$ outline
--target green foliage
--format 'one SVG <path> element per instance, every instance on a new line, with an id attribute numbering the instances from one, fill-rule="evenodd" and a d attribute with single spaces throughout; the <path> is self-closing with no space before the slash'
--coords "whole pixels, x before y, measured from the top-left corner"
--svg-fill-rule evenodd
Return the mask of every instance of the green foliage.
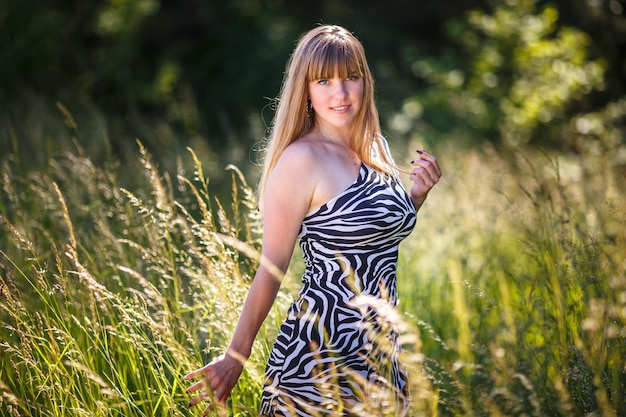
<path id="1" fill-rule="evenodd" d="M 495 143 L 547 142 L 556 146 L 570 146 L 569 137 L 557 138 L 554 131 L 567 127 L 568 117 L 598 110 L 624 95 L 623 56 L 619 52 L 626 38 L 614 0 L 609 9 L 585 0 L 545 2 L 500 0 L 469 0 L 450 6 L 439 0 L 371 2 L 325 0 L 306 4 L 269 0 L 222 2 L 97 0 L 88 2 L 69 0 L 59 2 L 6 0 L 0 6 L 0 123 L 12 124 L 28 153 L 42 153 L 24 132 L 41 118 L 47 118 L 46 129 L 56 122 L 56 102 L 61 102 L 75 115 L 84 132 L 91 130 L 82 121 L 104 118 L 108 121 L 93 128 L 103 136 L 90 143 L 80 142 L 83 149 L 92 146 L 99 154 L 89 153 L 98 162 L 111 155 L 123 163 L 134 163 L 134 139 L 140 136 L 161 163 L 161 154 L 181 154 L 188 145 L 198 150 L 205 146 L 218 157 L 245 169 L 250 147 L 264 137 L 272 116 L 268 98 L 277 96 L 286 60 L 298 36 L 319 22 L 344 24 L 364 42 L 376 81 L 379 106 L 384 129 L 397 139 L 418 133 L 430 144 L 453 133 L 475 143 L 486 138 Z M 65 147 L 59 137 L 49 137 L 46 150 Z M 0 148 L 10 149 L 12 140 L 0 130 Z M 399 112 L 397 103 L 406 103 Z"/>
<path id="2" fill-rule="evenodd" d="M 23 2 L 9 0 L 0 5 L 0 53 L 4 64 L 0 70 L 0 98 L 15 105 L 1 109 L 11 114 L 14 107 L 27 108 L 33 98 L 44 97 L 53 103 L 60 100 L 71 108 L 81 109 L 88 104 L 114 116 L 142 133 L 142 119 L 148 116 L 162 117 L 178 132 L 191 136 L 201 135 L 216 144 L 234 141 L 247 132 L 249 117 L 268 103 L 266 97 L 277 94 L 283 66 L 296 35 L 288 18 L 284 22 L 272 17 L 276 7 L 271 3 L 264 8 L 254 2 L 220 2 L 204 3 L 200 8 L 188 2 L 173 3 L 156 0 L 103 0 L 92 2 L 69 1 L 51 4 L 43 1 Z M 281 39 L 284 33 L 289 39 Z"/>
<path id="3" fill-rule="evenodd" d="M 465 21 L 452 21 L 449 25 L 450 38 L 457 40 L 461 53 L 450 53 L 441 57 L 417 58 L 412 65 L 415 74 L 429 82 L 430 88 L 408 99 L 400 116 L 404 119 L 403 128 L 407 132 L 416 126 L 418 132 L 428 125 L 436 132 L 465 136 L 470 143 L 483 140 L 515 146 L 532 142 L 559 148 L 567 148 L 573 146 L 560 132 L 568 128 L 569 118 L 587 108 L 585 97 L 592 92 L 603 90 L 606 64 L 603 60 L 591 58 L 591 40 L 587 34 L 575 28 L 558 25 L 558 10 L 552 6 L 537 7 L 535 0 L 512 0 L 499 3 L 490 14 L 472 10 Z"/>

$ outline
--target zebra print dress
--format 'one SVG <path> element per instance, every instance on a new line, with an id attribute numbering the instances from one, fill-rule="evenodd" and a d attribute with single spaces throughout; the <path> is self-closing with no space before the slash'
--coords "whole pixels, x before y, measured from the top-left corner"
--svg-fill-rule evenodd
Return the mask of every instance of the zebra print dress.
<path id="1" fill-rule="evenodd" d="M 302 279 L 303 285 L 281 328 L 268 361 L 260 411 L 264 416 L 403 415 L 407 410 L 406 374 L 400 367 L 394 316 L 396 301 L 396 270 L 399 243 L 412 231 L 416 218 L 415 208 L 401 184 L 394 178 L 380 173 L 363 163 L 357 178 L 351 186 L 305 217 L 298 238 L 304 257 L 306 268 Z"/>

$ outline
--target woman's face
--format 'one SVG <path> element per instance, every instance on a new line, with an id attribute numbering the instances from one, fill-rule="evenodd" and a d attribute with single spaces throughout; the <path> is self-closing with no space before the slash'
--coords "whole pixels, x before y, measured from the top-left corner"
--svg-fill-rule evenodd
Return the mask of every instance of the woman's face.
<path id="1" fill-rule="evenodd" d="M 364 83 L 362 77 L 352 76 L 341 78 L 336 73 L 334 78 L 314 80 L 309 82 L 308 87 L 309 97 L 316 116 L 316 122 L 321 126 L 325 126 L 329 128 L 340 129 L 350 128 L 351 125 L 362 106 Z"/>

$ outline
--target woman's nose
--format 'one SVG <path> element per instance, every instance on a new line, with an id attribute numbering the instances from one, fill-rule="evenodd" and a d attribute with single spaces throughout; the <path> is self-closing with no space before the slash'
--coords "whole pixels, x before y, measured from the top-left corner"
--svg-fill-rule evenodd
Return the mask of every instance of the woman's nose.
<path id="1" fill-rule="evenodd" d="M 337 97 L 345 97 L 347 94 L 347 90 L 345 81 L 342 80 L 335 84 L 336 86 L 336 90 L 335 88 L 334 95 Z"/>

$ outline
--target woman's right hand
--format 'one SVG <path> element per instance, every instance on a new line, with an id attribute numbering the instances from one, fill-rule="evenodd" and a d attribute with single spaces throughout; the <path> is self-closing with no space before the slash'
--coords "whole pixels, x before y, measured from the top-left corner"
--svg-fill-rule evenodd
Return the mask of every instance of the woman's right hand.
<path id="1" fill-rule="evenodd" d="M 285 272 L 288 268 L 302 222 L 309 209 L 316 176 L 309 176 L 306 181 L 302 181 L 301 171 L 310 172 L 315 166 L 317 160 L 312 146 L 292 144 L 285 150 L 269 176 L 264 193 L 263 214 L 262 252 L 260 261 L 226 354 L 215 359 L 203 367 L 184 375 L 185 380 L 200 379 L 188 388 L 187 393 L 196 393 L 189 403 L 189 408 L 205 400 L 210 402 L 205 412 L 225 403 L 242 372 L 245 362 L 250 355 L 253 343 L 259 329 L 271 308 L 278 292 Z"/>
<path id="2" fill-rule="evenodd" d="M 187 407 L 191 407 L 206 399 L 210 401 L 205 413 L 216 406 L 215 401 L 224 405 L 243 370 L 245 358 L 230 350 L 225 354 L 221 355 L 203 367 L 193 371 L 184 376 L 185 381 L 197 378 L 202 378 L 189 387 L 187 392 L 192 393 L 200 391 L 196 396 L 192 398 Z"/>

